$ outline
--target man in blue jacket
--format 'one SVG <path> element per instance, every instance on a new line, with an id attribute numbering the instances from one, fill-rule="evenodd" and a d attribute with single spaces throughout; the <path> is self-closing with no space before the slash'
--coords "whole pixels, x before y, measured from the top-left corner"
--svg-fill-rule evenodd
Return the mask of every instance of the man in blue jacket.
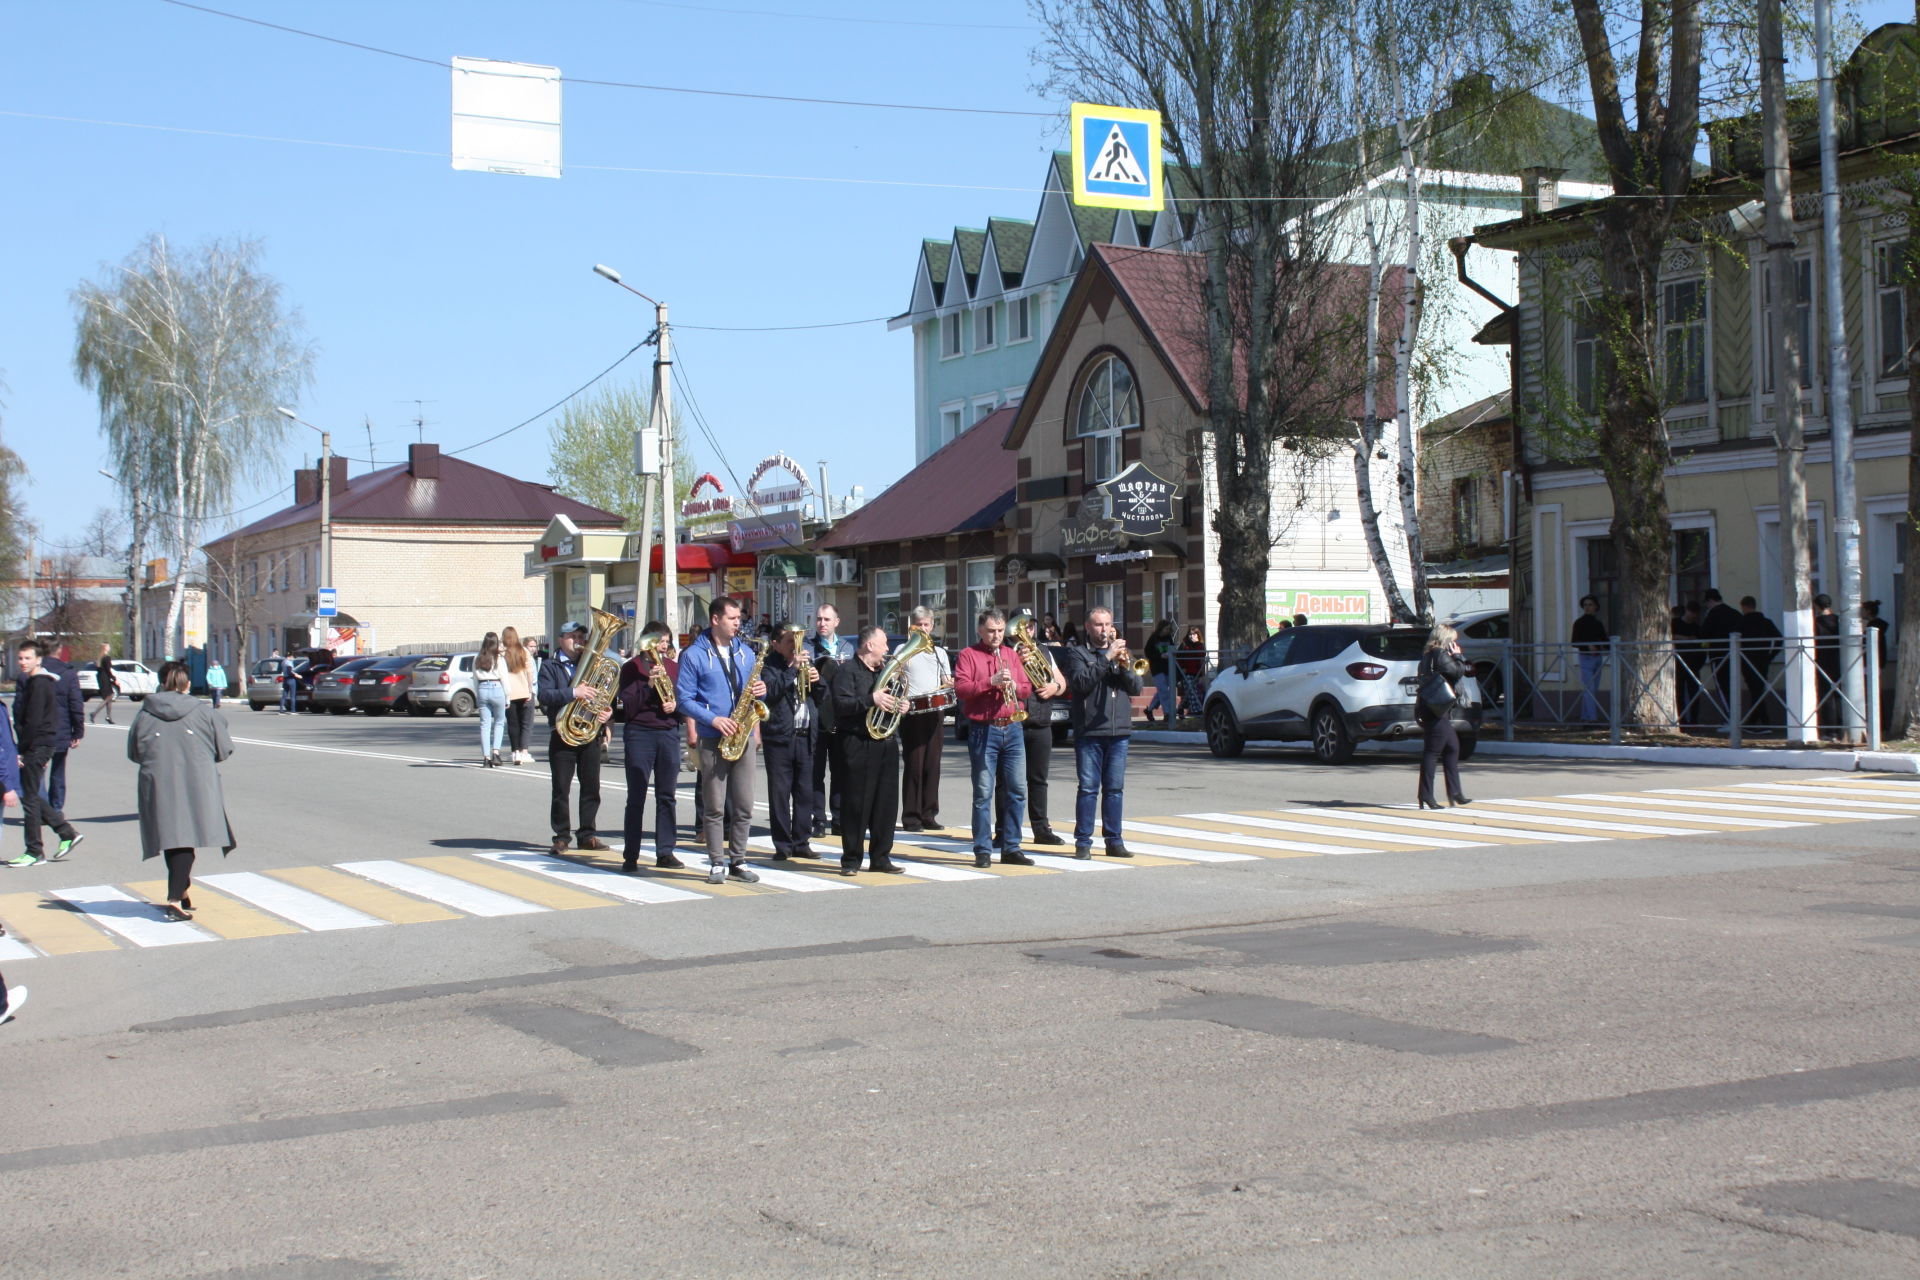
<path id="1" fill-rule="evenodd" d="M 550 819 L 553 836 L 551 851 L 556 856 L 569 849 L 569 837 L 577 834 L 579 850 L 602 851 L 611 848 L 597 838 L 597 816 L 600 803 L 600 775 L 604 749 L 601 735 L 576 748 L 555 732 L 550 732 L 548 756 L 551 779 Z M 535 699 L 548 718 L 550 729 L 561 709 L 571 701 L 591 699 L 597 690 L 579 682 L 577 666 L 583 638 L 589 633 L 586 624 L 572 620 L 562 626 L 557 650 L 540 664 Z M 570 829 L 570 803 L 573 780 L 577 773 L 581 794 L 578 831 Z M 602 725 L 611 719 L 611 708 L 598 714 Z"/>
<path id="2" fill-rule="evenodd" d="M 68 751 L 78 745 L 85 732 L 86 714 L 84 695 L 80 687 L 77 670 L 70 663 L 50 654 L 43 660 L 44 669 L 53 672 L 59 680 L 56 695 L 57 716 L 54 750 L 43 791 L 53 809 L 64 812 L 66 805 L 66 767 Z"/>
<path id="3" fill-rule="evenodd" d="M 764 680 L 754 680 L 748 688 L 756 651 L 740 637 L 741 611 L 737 601 L 721 597 L 710 603 L 709 626 L 682 655 L 675 684 L 679 708 L 695 722 L 698 769 L 697 808 L 709 859 L 708 883 L 721 883 L 730 876 L 751 883 L 760 878 L 746 863 L 753 814 L 755 751 L 751 740 L 738 759 L 729 761 L 720 752 L 721 738 L 738 732 L 739 726 L 732 716 L 745 688 L 757 700 L 768 696 Z"/>

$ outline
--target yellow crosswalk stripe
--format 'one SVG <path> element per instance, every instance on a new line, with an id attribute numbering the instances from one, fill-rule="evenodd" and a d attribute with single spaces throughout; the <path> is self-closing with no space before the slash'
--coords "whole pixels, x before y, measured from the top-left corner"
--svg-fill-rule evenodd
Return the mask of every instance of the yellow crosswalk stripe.
<path id="1" fill-rule="evenodd" d="M 1592 811 L 1595 821 L 1641 822 L 1654 825 L 1683 828 L 1709 834 L 1732 830 L 1727 823 L 1716 823 L 1712 815 L 1697 810 L 1641 808 L 1630 814 L 1610 808 L 1607 802 L 1556 797 L 1540 797 L 1571 810 Z M 1576 832 L 1585 830 L 1576 814 L 1555 814 L 1545 810 L 1502 806 L 1508 802 L 1476 800 L 1472 807 L 1472 814 L 1555 828 L 1571 827 Z M 1736 829 L 1747 830 L 1760 829 L 1742 827 Z"/>
<path id="2" fill-rule="evenodd" d="M 1236 825 L 1211 819 L 1183 816 L 1148 820 L 1157 824 L 1192 830 L 1195 838 L 1204 839 L 1207 832 L 1233 833 L 1278 841 L 1297 841 L 1350 847 L 1364 851 L 1397 850 L 1404 846 L 1421 846 L 1421 836 L 1445 837 L 1441 833 L 1426 831 L 1397 831 L 1391 828 L 1375 828 L 1357 824 L 1344 830 L 1346 834 L 1257 827 L 1251 824 Z M 1247 816 L 1292 821 L 1318 827 L 1341 827 L 1338 813 L 1308 816 L 1271 811 L 1252 811 Z M 1257 853 L 1264 852 L 1260 847 L 1223 841 L 1218 847 Z M 1153 840 L 1160 840 L 1160 833 L 1154 833 Z"/>
<path id="3" fill-rule="evenodd" d="M 709 884 L 706 880 L 705 857 L 703 853 L 691 853 L 683 850 L 675 856 L 681 856 L 686 865 L 680 868 L 659 868 L 653 865 L 653 856 L 649 850 L 639 858 L 639 873 L 642 879 L 657 879 L 678 889 L 708 894 L 715 897 L 739 897 L 786 892 L 770 886 L 746 884 L 732 879 L 718 884 Z M 565 860 L 617 872 L 622 864 L 618 858 L 589 852 L 571 852 Z"/>
<path id="4" fill-rule="evenodd" d="M 410 864 L 434 871 L 538 905 L 559 910 L 578 909 L 616 905 L 619 900 L 582 891 L 557 882 L 526 874 L 494 863 L 484 862 L 455 855 L 440 855 L 405 860 Z"/>
<path id="5" fill-rule="evenodd" d="M 1259 858 L 1276 859 L 1323 856 L 1312 851 L 1208 840 L 1205 831 L 1194 827 L 1190 820 L 1183 818 L 1161 818 L 1141 819 L 1156 826 L 1190 830 L 1191 834 L 1175 835 L 1163 830 L 1138 833 L 1139 843 L 1195 850 L 1249 854 Z M 1381 852 L 1393 847 L 1366 839 L 1367 833 L 1355 831 L 1355 852 Z M 1283 839 L 1290 838 L 1324 844 L 1337 842 L 1332 839 L 1295 833 L 1263 831 L 1257 834 Z M 1181 863 L 1176 865 L 1198 865 L 1191 863 Z"/>
<path id="6" fill-rule="evenodd" d="M 190 894 L 194 907 L 194 923 L 223 938 L 231 939 L 269 936 L 306 932 L 299 927 L 197 883 Z M 164 901 L 167 887 L 164 880 L 130 883 L 124 886 L 130 892 L 146 901 L 158 903 Z"/>
<path id="7" fill-rule="evenodd" d="M 85 921 L 84 917 L 63 904 L 36 893 L 0 894 L 0 919 L 5 920 L 9 933 L 47 955 L 117 950 L 118 946 L 108 935 Z"/>
<path id="8" fill-rule="evenodd" d="M 318 894 L 340 904 L 392 923 L 414 923 L 461 919 L 459 913 L 324 866 L 309 866 L 278 869 L 264 874 Z"/>
<path id="9" fill-rule="evenodd" d="M 970 870 L 975 869 L 972 854 L 948 847 L 914 843 L 914 837 L 920 833 L 903 832 L 896 834 L 894 850 L 899 856 Z M 991 868 L 978 868 L 982 874 L 1013 876 L 1060 874 L 1049 867 L 1008 865 L 998 862 L 998 854 Z M 839 838 L 825 837 L 813 841 L 815 849 L 826 848 L 828 858 L 836 865 L 841 854 Z M 900 877 L 883 877 L 891 881 Z"/>

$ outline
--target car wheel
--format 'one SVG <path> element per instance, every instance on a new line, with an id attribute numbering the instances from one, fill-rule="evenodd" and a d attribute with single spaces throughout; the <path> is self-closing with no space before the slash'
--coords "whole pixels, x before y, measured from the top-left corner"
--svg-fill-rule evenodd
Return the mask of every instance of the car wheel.
<path id="1" fill-rule="evenodd" d="M 341 706 L 331 706 L 326 709 L 331 715 L 341 716 L 349 714 L 351 710 L 351 707 Z"/>
<path id="2" fill-rule="evenodd" d="M 263 710 L 266 704 L 255 701 L 249 701 L 250 709 L 256 712 Z"/>
<path id="3" fill-rule="evenodd" d="M 1218 699 L 1207 706 L 1205 719 L 1207 741 L 1211 753 L 1218 758 L 1237 758 L 1242 754 L 1245 746 L 1245 739 L 1238 729 L 1237 722 L 1230 707 L 1224 699 Z"/>
<path id="4" fill-rule="evenodd" d="M 462 690 L 456 692 L 451 699 L 450 713 L 457 717 L 467 717 L 473 715 L 477 710 L 477 702 L 475 696 L 467 691 Z"/>
<path id="5" fill-rule="evenodd" d="M 429 716 L 433 714 L 433 708 L 414 704 L 409 701 L 405 704 L 405 710 L 410 716 L 419 717 Z"/>
<path id="6" fill-rule="evenodd" d="M 369 716 L 384 716 L 390 713 L 391 708 L 382 706 L 367 706 L 363 708 L 364 713 Z"/>
<path id="7" fill-rule="evenodd" d="M 1346 727 L 1343 714 L 1335 704 L 1323 703 L 1314 713 L 1312 721 L 1312 744 L 1315 757 L 1323 764 L 1344 764 L 1352 758 L 1355 747 Z"/>
<path id="8" fill-rule="evenodd" d="M 1477 749 L 1478 737 L 1477 732 L 1460 732 L 1456 730 L 1459 747 L 1458 760 L 1463 763 L 1470 760 Z"/>

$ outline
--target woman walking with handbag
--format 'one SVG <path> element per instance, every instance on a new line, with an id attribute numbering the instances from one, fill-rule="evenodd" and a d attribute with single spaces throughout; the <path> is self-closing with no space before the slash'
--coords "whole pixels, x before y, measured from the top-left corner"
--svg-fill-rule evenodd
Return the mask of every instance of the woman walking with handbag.
<path id="1" fill-rule="evenodd" d="M 127 757 L 138 765 L 137 802 L 143 858 L 164 857 L 168 873 L 166 913 L 174 921 L 192 919 L 191 874 L 196 847 L 220 847 L 224 855 L 237 845 L 225 809 L 218 765 L 233 753 L 225 719 L 189 694 L 190 679 L 185 662 L 169 661 L 159 670 L 159 690 L 145 699 L 128 735 Z"/>
<path id="2" fill-rule="evenodd" d="M 490 631 L 485 636 L 473 667 L 482 747 L 482 764 L 486 767 L 497 767 L 502 763 L 500 751 L 506 726 L 508 707 L 504 683 L 506 668 L 498 635 Z"/>
<path id="3" fill-rule="evenodd" d="M 1436 764 L 1443 765 L 1450 802 L 1457 807 L 1471 803 L 1462 790 L 1459 774 L 1459 741 L 1450 716 L 1457 697 L 1455 684 L 1468 673 L 1454 627 L 1441 622 L 1435 625 L 1420 659 L 1417 673 L 1416 720 L 1424 730 L 1424 743 L 1417 800 L 1421 809 L 1439 809 L 1433 790 Z"/>

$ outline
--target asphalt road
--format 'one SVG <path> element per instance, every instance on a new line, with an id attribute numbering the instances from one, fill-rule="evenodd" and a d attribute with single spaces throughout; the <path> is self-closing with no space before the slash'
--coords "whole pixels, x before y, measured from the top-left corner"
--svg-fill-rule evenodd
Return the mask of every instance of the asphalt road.
<path id="1" fill-rule="evenodd" d="M 43 954 L 0 962 L 32 1002 L 0 1035 L 8 1087 L 0 1097 L 0 1277 L 1006 1276 L 1911 1277 L 1920 1265 L 1920 1046 L 1913 968 L 1920 955 L 1920 784 L 1720 770 L 1478 760 L 1467 769 L 1470 810 L 1413 814 L 1411 760 L 1382 754 L 1333 770 L 1280 750 L 1219 763 L 1193 747 L 1138 747 L 1127 805 L 1157 857 L 971 878 L 963 850 L 924 846 L 914 879 L 818 877 L 711 892 L 652 876 L 633 892 L 679 895 L 637 904 L 528 860 L 547 837 L 545 768 L 478 770 L 476 723 L 228 713 L 240 747 L 224 774 L 241 848 L 200 868 L 247 892 L 305 886 L 353 927 L 318 927 L 212 889 L 195 926 L 161 926 L 145 912 L 124 733 L 98 727 L 72 757 L 70 814 L 89 837 L 69 862 L 2 874 L 0 918 Z M 964 755 L 949 745 L 942 818 L 965 821 Z M 1056 822 L 1071 801 L 1065 752 L 1054 760 Z M 610 787 L 601 826 L 616 833 L 624 792 Z"/>

